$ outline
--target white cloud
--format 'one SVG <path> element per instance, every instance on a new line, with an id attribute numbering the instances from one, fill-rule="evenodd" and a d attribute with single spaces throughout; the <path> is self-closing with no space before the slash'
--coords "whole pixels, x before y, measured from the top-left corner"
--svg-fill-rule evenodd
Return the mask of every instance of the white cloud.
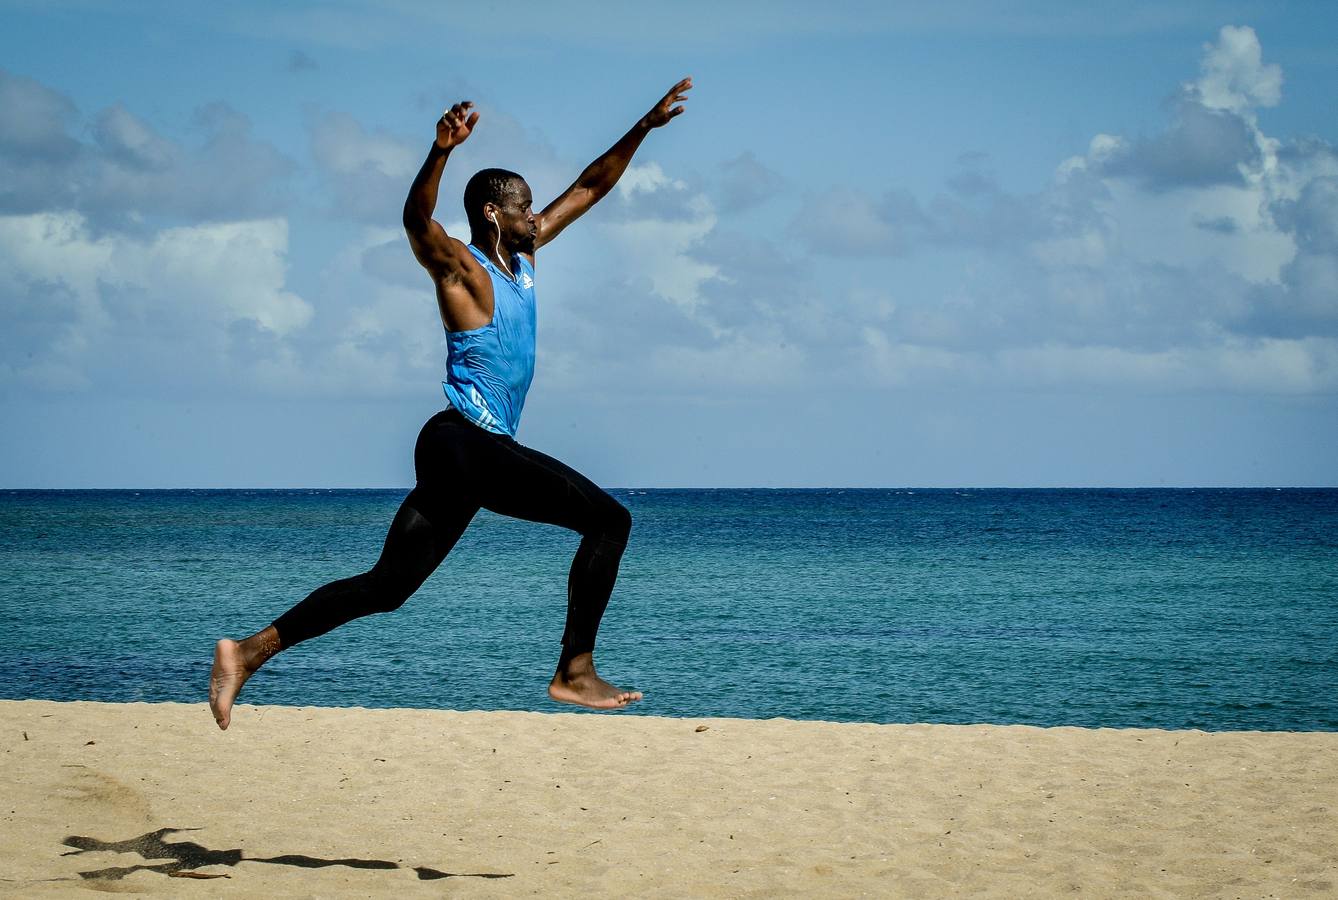
<path id="1" fill-rule="evenodd" d="M 997 356 L 1000 371 L 1023 382 L 1046 386 L 1081 385 L 1128 386 L 1157 391 L 1229 389 L 1254 392 L 1303 394 L 1338 389 L 1338 350 L 1332 342 L 1315 340 L 1246 339 L 1229 337 L 1218 344 L 1200 347 L 1177 347 L 1153 352 L 1110 346 L 1078 346 L 1052 345 L 1004 351 Z"/>
<path id="2" fill-rule="evenodd" d="M 138 227 L 147 219 L 177 222 L 225 221 L 276 216 L 286 200 L 284 186 L 295 165 L 267 142 L 252 138 L 250 119 L 225 104 L 212 102 L 196 110 L 195 121 L 202 140 L 194 145 L 167 138 L 122 103 L 100 111 L 91 122 L 92 144 L 77 139 L 70 131 L 78 124 L 78 111 L 68 98 L 32 80 L 0 71 L 0 214 L 77 210 L 101 227 L 119 228 Z"/>
<path id="3" fill-rule="evenodd" d="M 323 298 L 329 305 L 304 351 L 304 389 L 324 393 L 350 392 L 362 396 L 381 396 L 429 391 L 442 374 L 445 360 L 444 333 L 430 280 L 414 260 L 400 228 L 366 227 L 330 261 L 322 274 Z M 392 265 L 399 259 L 392 278 L 380 271 L 369 272 L 368 258 L 382 258 L 380 265 Z"/>
<path id="4" fill-rule="evenodd" d="M 1338 157 L 1322 141 L 1284 143 L 1261 132 L 1251 110 L 1276 101 L 1281 74 L 1263 62 L 1250 29 L 1227 29 L 1206 52 L 1203 78 L 1189 86 L 1166 131 L 1143 140 L 1097 134 L 1083 157 L 1058 162 L 1052 181 L 1035 194 L 1011 194 L 974 169 L 950 181 L 951 189 L 924 202 L 904 190 L 837 189 L 807 197 L 789 228 L 800 257 L 792 269 L 777 248 L 732 237 L 711 214 L 682 218 L 697 192 L 656 165 L 634 170 L 620 196 L 637 203 L 635 217 L 609 225 L 606 236 L 621 270 L 648 276 L 650 292 L 672 300 L 705 334 L 666 323 L 644 336 L 637 382 L 702 390 L 709 382 L 801 390 L 944 385 L 1060 389 L 1082 386 L 1172 392 L 1218 390 L 1289 395 L 1338 391 L 1338 179 L 1326 180 Z"/>
<path id="5" fill-rule="evenodd" d="M 406 140 L 381 132 L 368 132 L 353 116 L 340 112 L 331 112 L 313 121 L 311 131 L 313 155 L 318 164 L 337 175 L 353 175 L 369 172 L 396 178 L 411 178 L 421 164 L 426 148 L 419 148 Z"/>
<path id="6" fill-rule="evenodd" d="M 631 200 L 636 194 L 653 194 L 667 189 L 682 190 L 686 188 L 686 183 L 680 180 L 669 178 L 658 163 L 654 161 L 639 165 L 629 165 L 616 185 L 616 191 L 625 200 Z"/>
<path id="7" fill-rule="evenodd" d="M 686 310 L 693 311 L 701 305 L 700 286 L 707 279 L 717 274 L 717 267 L 694 260 L 685 252 L 714 228 L 714 216 L 705 215 L 700 219 L 684 222 L 647 219 L 620 223 L 616 226 L 603 229 L 603 233 L 614 252 L 624 254 L 628 260 L 635 260 L 639 275 L 648 279 L 655 292 Z"/>
<path id="8" fill-rule="evenodd" d="M 307 123 L 313 157 L 329 188 L 334 213 L 375 228 L 399 224 L 406 195 L 428 152 L 435 135 L 435 121 L 441 109 L 425 106 L 420 135 L 409 136 L 368 129 L 354 117 L 344 112 L 328 112 L 313 116 Z M 522 174 L 532 186 L 537 209 L 567 186 L 581 169 L 559 164 L 551 147 L 512 117 L 481 104 L 475 110 L 481 117 L 469 139 L 452 151 L 442 180 L 436 215 L 439 221 L 461 216 L 463 186 L 473 173 L 485 167 L 509 168 Z M 450 232 L 467 240 L 468 229 Z"/>
<path id="9" fill-rule="evenodd" d="M 1118 385 L 1169 390 L 1225 389 L 1290 393 L 1334 391 L 1338 327 L 1338 154 L 1318 138 L 1286 143 L 1261 132 L 1253 110 L 1280 101 L 1281 69 L 1264 61 L 1257 38 L 1250 28 L 1226 28 L 1205 51 L 1201 78 L 1183 87 L 1173 120 L 1162 133 L 1138 139 L 1098 133 L 1084 155 L 1058 163 L 1051 183 L 1034 195 L 1005 193 L 987 177 L 949 179 L 950 189 L 925 202 L 893 188 L 883 194 L 837 190 L 809 199 L 791 227 L 809 247 L 841 260 L 839 269 L 824 268 L 829 282 L 843 285 L 840 315 L 855 327 L 844 331 L 848 360 L 861 359 L 870 377 L 887 384 L 955 382 L 1022 386 Z M 885 257 L 879 268 L 902 273 L 878 316 L 846 276 L 850 259 Z"/>
<path id="10" fill-rule="evenodd" d="M 1204 44 L 1205 55 L 1201 64 L 1202 75 L 1192 86 L 1195 96 L 1207 108 L 1242 113 L 1255 108 L 1276 106 L 1280 101 L 1283 77 L 1280 65 L 1263 63 L 1261 46 L 1253 28 L 1225 26 L 1220 31 L 1217 44 Z"/>
<path id="11" fill-rule="evenodd" d="M 684 181 L 667 176 L 658 163 L 652 161 L 629 167 L 618 183 L 615 196 L 608 198 L 592 218 L 616 258 L 628 260 L 639 277 L 648 279 L 654 292 L 691 313 L 701 306 L 700 288 L 703 282 L 717 274 L 717 266 L 694 259 L 688 251 L 716 227 L 715 211 L 704 195 L 691 191 Z"/>
<path id="12" fill-rule="evenodd" d="M 1090 231 L 1070 236 L 1043 238 L 1032 243 L 1029 249 L 1030 253 L 1047 268 L 1061 268 L 1077 266 L 1091 268 L 1098 268 L 1107 260 L 1108 248 L 1104 235 L 1096 231 Z"/>
<path id="13" fill-rule="evenodd" d="M 706 180 L 641 157 L 606 200 L 541 257 L 541 362 L 549 388 L 704 392 L 723 384 L 751 390 L 842 391 L 865 385 L 1130 386 L 1145 390 L 1334 391 L 1338 279 L 1338 157 L 1324 142 L 1281 142 L 1262 133 L 1252 111 L 1278 101 L 1282 74 L 1266 62 L 1250 29 L 1224 29 L 1164 132 L 1142 139 L 1099 133 L 1083 156 L 1058 162 L 1052 181 L 1033 193 L 1011 193 L 969 159 L 938 196 L 920 198 L 903 189 L 838 188 L 803 199 L 786 238 L 752 238 L 744 217 L 719 216 L 755 208 L 776 188 L 775 175 L 746 153 Z M 444 353 L 430 285 L 416 265 L 397 225 L 400 203 L 431 139 L 430 119 L 417 139 L 377 131 L 340 112 L 311 118 L 312 156 L 339 213 L 362 224 L 316 267 L 318 308 L 288 286 L 286 221 L 254 213 L 281 180 L 282 160 L 226 106 L 201 111 L 206 140 L 198 147 L 169 139 L 133 111 L 118 104 L 93 117 L 93 143 L 74 142 L 69 171 L 89 173 L 74 203 L 83 216 L 65 211 L 9 216 L 0 229 L 0 296 L 8 332 L 5 379 L 64 389 L 179 377 L 241 389 L 368 396 L 422 391 L 440 377 Z M 486 110 L 475 135 L 452 158 L 437 217 L 463 237 L 458 190 L 476 165 L 505 164 L 530 176 L 540 204 L 579 171 L 514 119 Z M 32 133 L 0 154 L 12 166 L 56 159 L 78 111 L 41 85 L 10 79 L 10 107 L 36 110 Z M 104 227 L 141 210 L 192 218 L 194 225 Z M 221 160 L 203 201 L 179 186 Z M 128 352 L 142 365 L 118 372 L 116 354 Z"/>
<path id="14" fill-rule="evenodd" d="M 408 188 L 426 153 L 426 144 L 419 148 L 406 139 L 367 130 L 355 119 L 346 113 L 332 112 L 313 119 L 310 124 L 312 155 L 330 185 L 334 211 L 354 220 L 382 226 L 398 221 Z"/>
<path id="15" fill-rule="evenodd" d="M 1259 186 L 1210 185 L 1197 190 L 1169 193 L 1141 190 L 1137 186 L 1115 180 L 1108 184 L 1107 199 L 1099 206 L 1111 230 L 1110 238 L 1123 258 L 1135 263 L 1191 270 L 1210 263 L 1254 283 L 1276 281 L 1282 268 L 1295 254 L 1295 243 L 1290 233 L 1277 227 L 1268 216 L 1267 191 Z M 1204 222 L 1230 223 L 1230 228 L 1204 228 Z"/>
<path id="16" fill-rule="evenodd" d="M 105 391 L 133 395 L 256 393 L 295 396 L 383 397 L 430 393 L 445 360 L 442 330 L 427 277 L 419 283 L 389 283 L 366 273 L 367 253 L 394 245 L 413 263 L 399 230 L 367 228 L 334 254 L 322 272 L 319 308 L 293 291 L 287 284 L 288 224 L 280 219 L 168 228 L 142 236 L 96 231 L 76 212 L 0 217 L 0 257 L 10 262 L 0 273 L 0 348 L 4 349 L 0 386 L 16 384 L 43 391 Z"/>
<path id="17" fill-rule="evenodd" d="M 899 387 L 929 382 L 983 389 L 1003 385 L 1016 389 L 1130 388 L 1155 393 L 1216 390 L 1301 395 L 1338 391 L 1338 342 L 1316 339 L 1254 339 L 1230 338 L 1212 346 L 1142 350 L 1109 345 L 1049 343 L 980 352 L 963 352 L 899 341 L 877 329 L 866 328 L 861 362 L 866 375 L 863 384 Z"/>
<path id="18" fill-rule="evenodd" d="M 93 132 L 98 145 L 116 162 L 136 170 L 161 171 L 170 168 L 177 160 L 179 154 L 175 146 L 154 132 L 150 126 L 119 103 L 101 112 L 94 124 Z"/>
<path id="19" fill-rule="evenodd" d="M 68 98 L 32 79 L 12 74 L 0 68 L 0 147 L 5 155 L 18 154 L 25 156 L 68 158 L 78 146 L 67 132 L 68 125 L 75 117 L 77 109 Z"/>
<path id="20" fill-rule="evenodd" d="M 907 214 L 899 214 L 866 193 L 844 188 L 835 188 L 808 197 L 789 225 L 789 233 L 817 251 L 837 257 L 896 256 L 908 253 L 914 242 L 924 236 L 927 220 L 912 197 L 901 209 Z"/>
<path id="21" fill-rule="evenodd" d="M 169 228 L 145 238 L 92 232 L 85 217 L 73 212 L 0 217 L 0 254 L 8 263 L 0 272 L 0 312 L 7 334 L 21 336 L 21 345 L 7 348 L 4 379 L 46 389 L 96 388 L 118 389 L 139 379 L 177 377 L 181 383 L 199 383 L 203 376 L 224 374 L 246 382 L 248 374 L 230 370 L 227 359 L 230 327 L 248 322 L 279 340 L 308 324 L 314 312 L 308 303 L 284 287 L 287 225 L 282 219 Z M 32 298 L 56 297 L 59 303 L 35 309 Z"/>
<path id="22" fill-rule="evenodd" d="M 778 195 L 786 183 L 784 178 L 758 160 L 752 152 L 746 152 L 720 165 L 719 195 L 721 208 L 728 213 L 742 212 L 758 206 Z"/>

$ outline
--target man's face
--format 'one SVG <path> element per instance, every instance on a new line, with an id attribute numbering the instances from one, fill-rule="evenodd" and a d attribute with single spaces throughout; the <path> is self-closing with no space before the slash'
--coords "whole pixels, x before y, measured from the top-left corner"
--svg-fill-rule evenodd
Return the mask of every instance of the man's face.
<path id="1" fill-rule="evenodd" d="M 499 204 L 494 205 L 496 222 L 500 230 L 502 243 L 514 252 L 533 253 L 537 234 L 537 224 L 532 208 L 532 194 L 528 184 L 522 180 L 515 183 L 512 189 L 506 192 Z"/>

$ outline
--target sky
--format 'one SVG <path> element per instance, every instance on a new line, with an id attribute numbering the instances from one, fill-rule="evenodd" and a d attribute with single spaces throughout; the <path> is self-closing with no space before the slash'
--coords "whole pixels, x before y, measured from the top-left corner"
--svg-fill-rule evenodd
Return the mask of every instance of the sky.
<path id="1" fill-rule="evenodd" d="M 612 487 L 1338 486 L 1338 5 L 1305 2 L 925 3 L 418 3 L 411 0 L 211 4 L 0 0 L 0 488 L 403 487 L 413 483 L 412 447 L 421 423 L 444 405 L 445 342 L 430 283 L 409 252 L 399 212 L 444 107 L 471 98 L 481 121 L 447 164 L 436 219 L 466 240 L 460 197 L 469 174 L 492 164 L 524 173 L 541 208 L 683 76 L 695 79 L 685 114 L 648 137 L 615 191 L 537 256 L 538 364 L 518 438 Z"/>

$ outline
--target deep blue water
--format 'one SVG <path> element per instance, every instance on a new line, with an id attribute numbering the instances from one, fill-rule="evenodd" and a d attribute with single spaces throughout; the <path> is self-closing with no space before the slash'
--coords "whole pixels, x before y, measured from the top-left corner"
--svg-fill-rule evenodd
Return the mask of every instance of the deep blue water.
<path id="1" fill-rule="evenodd" d="M 598 661 L 609 678 L 647 691 L 637 713 L 680 716 L 783 717 L 826 720 L 1288 730 L 1338 730 L 1338 490 L 615 490 L 634 515 L 634 533 L 601 635 Z M 256 631 L 316 586 L 371 566 L 403 491 L 0 491 L 0 698 L 202 701 L 214 640 Z M 563 624 L 566 570 L 578 539 L 559 529 L 504 519 L 482 512 L 445 564 L 399 612 L 365 618 L 278 656 L 246 686 L 244 702 L 303 705 L 558 710 L 544 695 Z"/>

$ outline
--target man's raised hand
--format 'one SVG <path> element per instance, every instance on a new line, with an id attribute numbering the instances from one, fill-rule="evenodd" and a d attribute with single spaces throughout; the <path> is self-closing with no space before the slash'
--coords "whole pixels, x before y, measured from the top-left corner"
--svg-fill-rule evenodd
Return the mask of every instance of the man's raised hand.
<path id="1" fill-rule="evenodd" d="M 686 92 L 692 88 L 692 77 L 687 77 L 675 84 L 665 95 L 645 116 L 642 121 L 648 128 L 654 128 L 666 125 L 672 118 L 684 112 L 685 107 L 681 104 L 687 100 Z"/>
<path id="2" fill-rule="evenodd" d="M 472 101 L 460 101 L 446 111 L 437 122 L 436 131 L 436 145 L 443 150 L 447 150 L 465 141 L 469 136 L 479 117 L 479 112 L 467 113 L 473 106 Z"/>

